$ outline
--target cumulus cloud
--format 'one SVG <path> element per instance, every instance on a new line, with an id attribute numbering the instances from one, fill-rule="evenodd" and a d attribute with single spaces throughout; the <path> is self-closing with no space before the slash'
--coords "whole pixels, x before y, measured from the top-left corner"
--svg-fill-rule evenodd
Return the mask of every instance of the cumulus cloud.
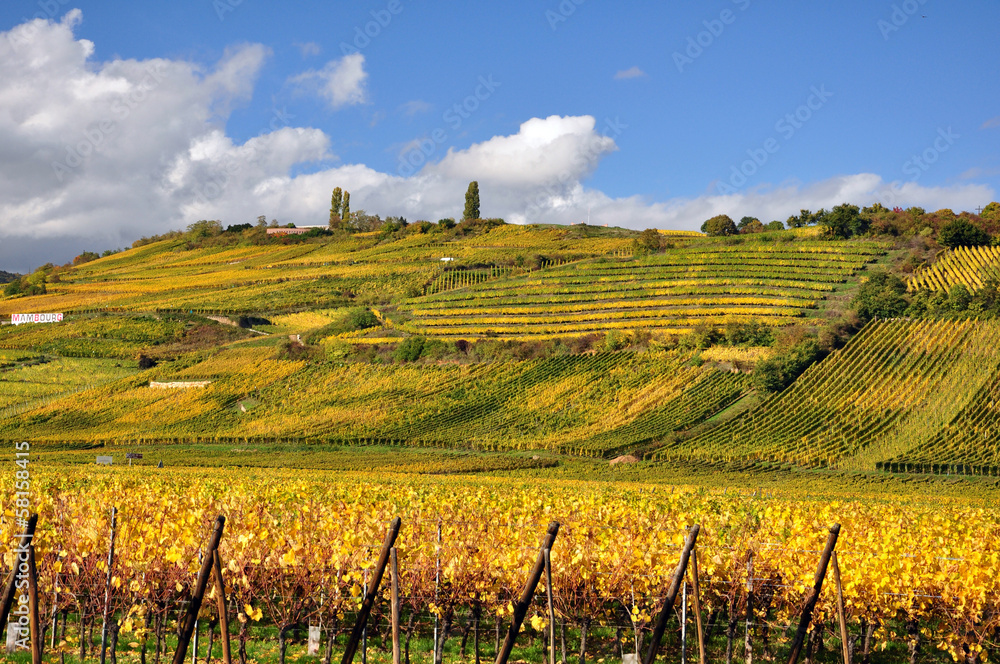
<path id="1" fill-rule="evenodd" d="M 637 66 L 634 66 L 628 69 L 617 71 L 614 77 L 617 80 L 637 78 L 646 76 L 646 73 Z"/>
<path id="2" fill-rule="evenodd" d="M 323 69 L 307 71 L 292 78 L 291 82 L 303 89 L 317 94 L 326 100 L 331 108 L 335 110 L 345 106 L 361 104 L 367 102 L 367 91 L 366 87 L 368 75 L 364 70 L 365 58 L 361 53 L 355 53 L 327 63 Z"/>
<path id="3" fill-rule="evenodd" d="M 257 44 L 236 45 L 212 66 L 168 59 L 93 61 L 94 45 L 73 35 L 81 14 L 75 10 L 59 21 L 37 20 L 0 35 L 0 244 L 0 268 L 21 270 L 48 260 L 66 260 L 76 251 L 129 245 L 136 237 L 182 228 L 199 219 L 219 219 L 228 224 L 251 221 L 261 214 L 302 225 L 325 223 L 331 190 L 338 186 L 351 191 L 353 208 L 381 214 L 431 220 L 460 214 L 468 181 L 480 181 L 483 213 L 517 223 L 591 223 L 640 228 L 694 229 L 714 214 L 753 215 L 765 220 L 783 219 L 802 208 L 830 207 L 845 202 L 970 210 L 996 197 L 990 188 L 965 181 L 955 186 L 927 187 L 914 182 L 888 183 L 873 174 L 846 175 L 811 184 L 790 183 L 752 188 L 733 194 L 649 201 L 637 196 L 614 198 L 585 184 L 603 158 L 617 149 L 613 122 L 599 127 L 592 116 L 554 116 L 528 119 L 516 132 L 441 153 L 443 143 L 423 138 L 405 147 L 423 157 L 405 171 L 385 174 L 362 164 L 328 166 L 334 162 L 329 135 L 318 129 L 291 126 L 289 115 L 277 110 L 259 135 L 239 144 L 225 133 L 224 124 L 232 107 L 248 101 L 269 50 Z M 326 68 L 363 71 L 363 57 L 356 54 Z"/>

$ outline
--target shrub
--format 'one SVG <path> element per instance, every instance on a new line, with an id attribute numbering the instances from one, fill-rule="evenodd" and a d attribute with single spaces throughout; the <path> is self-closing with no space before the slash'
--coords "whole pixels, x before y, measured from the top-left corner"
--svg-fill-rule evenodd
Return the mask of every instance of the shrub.
<path id="1" fill-rule="evenodd" d="M 413 362 L 419 359 L 423 354 L 425 343 L 425 337 L 417 336 L 405 338 L 397 347 L 394 353 L 394 359 L 398 362 Z"/>
<path id="2" fill-rule="evenodd" d="M 866 282 L 862 284 L 852 302 L 852 306 L 861 320 L 866 321 L 876 317 L 891 318 L 901 316 L 907 309 L 909 303 L 905 297 L 906 285 L 900 278 L 885 271 L 876 271 L 871 274 Z"/>
<path id="3" fill-rule="evenodd" d="M 938 239 L 939 243 L 950 248 L 965 247 L 986 246 L 990 244 L 992 239 L 988 233 L 964 219 L 957 219 L 944 225 L 938 233 Z"/>
<path id="4" fill-rule="evenodd" d="M 350 330 L 358 330 L 376 327 L 380 324 L 379 320 L 371 310 L 364 308 L 357 308 L 350 311 L 347 318 L 347 325 Z"/>

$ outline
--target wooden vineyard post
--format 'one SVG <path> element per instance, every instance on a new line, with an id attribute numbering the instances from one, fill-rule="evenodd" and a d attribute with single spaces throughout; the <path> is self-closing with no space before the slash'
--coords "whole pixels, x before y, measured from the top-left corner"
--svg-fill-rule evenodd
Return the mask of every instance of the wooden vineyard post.
<path id="1" fill-rule="evenodd" d="M 174 654 L 173 664 L 184 664 L 189 643 L 193 633 L 215 559 L 215 555 L 219 546 L 225 525 L 225 517 L 221 515 L 216 520 L 215 528 L 208 547 L 202 560 L 202 565 L 197 579 L 195 588 L 182 623 L 182 628 L 178 636 L 177 648 Z"/>
<path id="2" fill-rule="evenodd" d="M 747 575 L 746 590 L 747 594 L 746 607 L 745 655 L 745 660 L 746 664 L 752 664 L 753 658 L 752 625 L 753 625 L 753 551 L 751 551 L 748 558 L 747 567 Z"/>
<path id="3" fill-rule="evenodd" d="M 555 620 L 551 568 L 551 553 L 550 549 L 544 549 L 546 584 L 547 606 L 549 625 L 549 641 L 550 651 L 549 664 L 555 664 L 556 659 L 555 646 Z"/>
<path id="4" fill-rule="evenodd" d="M 798 629 L 795 636 L 788 662 L 792 664 L 796 664 L 802 648 L 811 618 L 821 590 L 824 578 L 840 532 L 841 524 L 834 524 L 829 533 L 827 543 L 823 553 L 815 576 L 814 587 L 806 597 Z"/>
<path id="5" fill-rule="evenodd" d="M 0 629 L 7 624 L 10 612 L 13 607 L 18 568 L 17 561 L 15 558 L 15 562 L 10 573 L 6 587 L 2 605 L 0 605 Z M 32 514 L 28 519 L 23 532 L 21 536 L 18 551 L 20 553 L 26 553 L 28 545 L 32 542 L 36 528 L 38 519 L 38 514 Z"/>
<path id="6" fill-rule="evenodd" d="M 535 590 L 544 571 L 546 550 L 550 552 L 561 525 L 557 522 L 553 521 L 549 526 L 534 566 L 529 575 L 518 601 L 515 606 L 511 624 L 502 647 L 498 653 L 495 664 L 506 664 L 512 650 L 523 621 L 532 602 Z"/>
<path id="7" fill-rule="evenodd" d="M 29 626 L 31 641 L 32 664 L 42 664 L 42 650 L 43 646 L 39 613 L 38 581 L 34 545 L 28 544 L 28 561 L 29 605 Z"/>
<path id="8" fill-rule="evenodd" d="M 105 664 L 106 658 L 110 601 L 111 585 L 113 574 L 114 551 L 117 523 L 117 507 L 112 507 L 110 540 L 108 558 L 108 568 L 106 578 L 105 596 L 101 640 L 101 656 L 100 660 L 101 664 Z"/>
<path id="9" fill-rule="evenodd" d="M 690 556 L 700 530 L 700 525 L 697 524 L 691 527 L 686 541 L 682 550 L 681 557 L 666 595 L 663 607 L 653 633 L 651 642 L 642 664 L 653 664 L 660 647 L 664 631 L 685 574 Z"/>
<path id="10" fill-rule="evenodd" d="M 831 556 L 831 560 L 837 592 L 838 614 L 842 645 L 842 652 L 844 664 L 850 664 L 850 653 L 848 639 L 848 632 L 846 620 L 841 577 L 838 559 L 836 551 L 834 551 Z"/>
<path id="11" fill-rule="evenodd" d="M 220 633 L 220 638 L 222 646 L 224 664 L 232 664 L 230 637 L 229 633 L 228 616 L 225 588 L 222 573 L 221 558 L 217 549 L 212 553 L 213 565 L 213 574 L 215 586 L 217 610 L 219 615 Z"/>
<path id="12" fill-rule="evenodd" d="M 442 536 L 442 524 L 440 516 L 437 522 L 437 531 L 435 555 L 435 576 L 434 599 L 435 604 L 437 603 L 440 583 L 440 559 Z M 439 617 L 436 611 L 434 617 L 433 642 L 433 661 L 437 662 L 438 648 L 439 641 L 438 637 L 439 623 Z"/>
<path id="13" fill-rule="evenodd" d="M 397 517 L 391 522 L 370 582 L 366 589 L 365 596 L 343 656 L 342 664 L 351 664 L 353 660 L 363 633 L 367 624 L 367 620 L 374 602 L 389 559 L 389 553 L 398 535 L 401 524 L 401 518 Z"/>
<path id="14" fill-rule="evenodd" d="M 697 634 L 699 650 L 699 664 L 706 664 L 706 658 L 704 636 L 701 611 L 700 598 L 700 587 L 698 557 L 697 547 L 693 547 L 691 562 L 692 567 L 693 599 L 694 608 L 696 615 Z"/>
<path id="15" fill-rule="evenodd" d="M 390 552 L 391 597 L 392 644 L 393 646 L 393 664 L 401 664 L 400 631 L 400 612 L 399 579 L 397 550 L 394 546 Z"/>

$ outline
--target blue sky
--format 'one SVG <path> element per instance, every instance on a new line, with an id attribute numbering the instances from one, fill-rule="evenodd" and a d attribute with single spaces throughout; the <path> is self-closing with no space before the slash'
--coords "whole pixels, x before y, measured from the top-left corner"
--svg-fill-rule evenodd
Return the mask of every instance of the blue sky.
<path id="1" fill-rule="evenodd" d="M 694 228 L 715 212 L 783 219 L 800 207 L 826 207 L 844 201 L 968 209 L 987 204 L 1000 184 L 1000 46 L 992 33 L 1000 22 L 1000 5 L 986 0 L 816 3 L 719 0 L 697 3 L 560 1 L 455 3 L 414 0 L 279 3 L 256 0 L 179 0 L 168 3 L 79 0 L 6 1 L 0 8 L 0 28 L 8 39 L 26 26 L 37 27 L 7 50 L 4 76 L 34 90 L 40 77 L 65 78 L 74 95 L 68 102 L 51 93 L 7 111 L 0 138 L 28 145 L 0 173 L 1 259 L 46 245 L 64 253 L 82 237 L 109 246 L 210 216 L 237 224 L 262 214 L 299 223 L 322 223 L 331 184 L 353 188 L 353 208 L 417 218 L 457 215 L 467 180 L 481 179 L 484 212 L 517 221 L 582 221 L 588 213 L 611 225 Z M 115 75 L 136 87 L 150 62 L 167 66 L 170 85 L 156 83 L 141 107 L 108 133 L 110 148 L 55 180 L 30 160 L 58 161 L 106 116 Z M 103 203 L 97 193 L 121 179 L 116 168 L 130 177 L 149 169 L 140 183 L 165 194 L 127 201 L 111 189 Z M 67 48 L 90 41 L 93 50 L 29 67 L 29 54 Z M 257 160 L 230 178 L 217 175 L 224 153 Z M 47 106 L 62 119 L 45 123 L 53 135 L 39 137 L 38 124 L 21 122 Z M 204 193 L 212 182 L 225 183 L 218 197 Z M 247 147 L 267 139 L 266 158 Z M 130 152 L 139 142 L 150 152 L 142 160 Z"/>

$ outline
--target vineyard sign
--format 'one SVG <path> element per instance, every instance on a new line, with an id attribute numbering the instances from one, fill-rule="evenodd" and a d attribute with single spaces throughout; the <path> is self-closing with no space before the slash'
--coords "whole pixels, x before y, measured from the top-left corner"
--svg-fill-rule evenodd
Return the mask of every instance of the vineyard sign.
<path id="1" fill-rule="evenodd" d="M 55 323 L 63 321 L 63 313 L 46 313 L 44 314 L 11 314 L 11 323 L 16 326 L 17 325 L 31 323 Z"/>
<path id="2" fill-rule="evenodd" d="M 96 456 L 96 463 L 100 465 L 113 465 L 113 456 Z"/>

